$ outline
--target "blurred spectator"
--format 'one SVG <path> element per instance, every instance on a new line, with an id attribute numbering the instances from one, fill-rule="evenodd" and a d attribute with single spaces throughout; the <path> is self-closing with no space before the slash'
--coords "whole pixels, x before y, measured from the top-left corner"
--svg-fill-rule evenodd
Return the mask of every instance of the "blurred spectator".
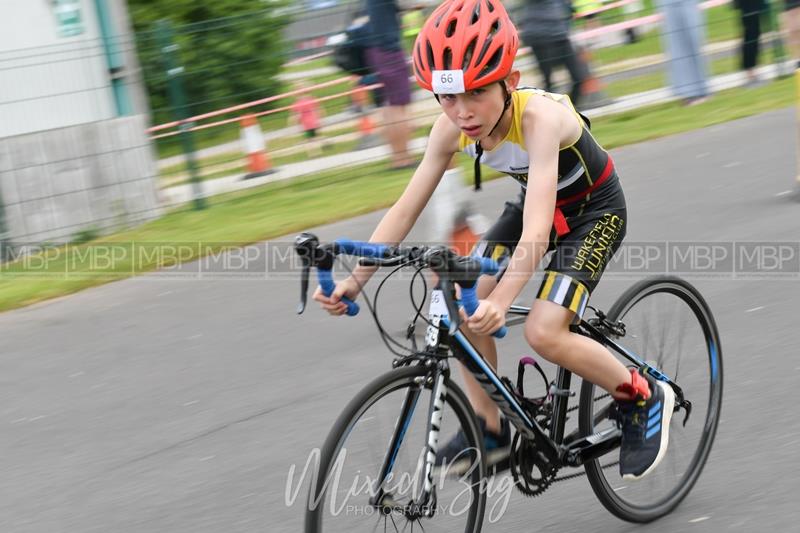
<path id="1" fill-rule="evenodd" d="M 761 18 L 767 7 L 765 0 L 734 0 L 734 5 L 740 12 L 740 19 L 743 31 L 741 51 L 741 63 L 742 69 L 746 71 L 748 80 L 747 86 L 752 87 L 758 85 L 759 81 L 755 69 L 758 62 L 760 47 L 761 25 Z"/>
<path id="2" fill-rule="evenodd" d="M 414 42 L 426 19 L 426 17 L 422 6 L 415 6 L 403 12 L 401 21 L 402 25 L 402 31 L 405 49 L 410 51 L 413 47 Z"/>
<path id="3" fill-rule="evenodd" d="M 371 70 L 377 74 L 379 80 L 383 85 L 383 134 L 390 145 L 392 152 L 392 168 L 409 168 L 415 165 L 408 148 L 410 132 L 407 110 L 411 100 L 411 87 L 409 77 L 410 73 L 402 46 L 402 39 L 400 27 L 400 11 L 397 0 L 366 0 L 366 6 L 369 17 L 370 45 L 367 49 L 367 61 Z"/>
<path id="4" fill-rule="evenodd" d="M 785 0 L 784 5 L 784 12 L 782 18 L 783 26 L 787 36 L 786 38 L 791 56 L 793 59 L 797 60 L 796 68 L 800 68 L 800 0 Z"/>
<path id="5" fill-rule="evenodd" d="M 301 88 L 297 100 L 291 105 L 291 113 L 289 119 L 289 124 L 294 125 L 299 123 L 307 139 L 306 144 L 307 155 L 310 157 L 321 155 L 321 144 L 318 138 L 318 131 L 320 127 L 321 109 L 317 100 L 307 88 Z"/>
<path id="6" fill-rule="evenodd" d="M 624 19 L 627 20 L 636 17 L 644 8 L 642 0 L 635 0 L 625 4 L 622 8 L 624 15 Z M 627 44 L 633 44 L 639 40 L 635 27 L 632 27 L 625 30 Z"/>
<path id="7" fill-rule="evenodd" d="M 694 105 L 706 100 L 709 93 L 707 83 L 707 66 L 703 51 L 705 40 L 705 19 L 696 0 L 656 0 L 656 5 L 663 15 L 662 36 L 665 51 L 669 59 L 669 70 L 671 86 L 675 95 L 683 99 L 686 105 Z"/>
<path id="8" fill-rule="evenodd" d="M 585 30 L 592 30 L 600 27 L 602 24 L 598 17 L 597 10 L 603 7 L 603 0 L 571 0 L 571 6 L 575 18 L 583 20 Z M 590 48 L 596 47 L 596 38 L 584 42 L 585 47 Z M 562 0 L 569 5 L 570 0 Z"/>
<path id="9" fill-rule="evenodd" d="M 572 83 L 569 95 L 573 103 L 577 108 L 582 92 L 582 86 L 588 75 L 588 70 L 584 62 L 579 58 L 570 39 L 571 9 L 566 0 L 526 0 L 520 19 L 520 35 L 523 42 L 532 49 L 544 79 L 544 89 L 549 92 L 553 91 L 552 73 L 555 68 L 563 65 L 569 73 Z"/>

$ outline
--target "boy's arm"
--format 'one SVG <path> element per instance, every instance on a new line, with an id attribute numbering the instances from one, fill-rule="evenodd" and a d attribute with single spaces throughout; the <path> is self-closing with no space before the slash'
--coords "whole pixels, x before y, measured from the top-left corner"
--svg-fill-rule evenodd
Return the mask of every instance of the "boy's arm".
<path id="1" fill-rule="evenodd" d="M 561 104 L 540 98 L 535 106 L 528 106 L 523 114 L 523 131 L 527 150 L 530 155 L 531 171 L 528 178 L 523 217 L 523 232 L 504 276 L 488 298 L 493 303 L 503 312 L 511 306 L 534 272 L 537 265 L 547 250 L 552 225 L 556 199 L 558 168 L 558 156 L 562 134 L 561 114 L 556 106 Z"/>
<path id="2" fill-rule="evenodd" d="M 399 244 L 408 234 L 432 195 L 453 155 L 458 149 L 459 130 L 443 114 L 434 122 L 423 158 L 401 196 L 383 217 L 370 238 L 370 242 L 377 242 L 391 244 Z M 362 285 L 369 279 L 376 269 L 372 267 L 358 266 L 353 272 L 353 277 Z"/>

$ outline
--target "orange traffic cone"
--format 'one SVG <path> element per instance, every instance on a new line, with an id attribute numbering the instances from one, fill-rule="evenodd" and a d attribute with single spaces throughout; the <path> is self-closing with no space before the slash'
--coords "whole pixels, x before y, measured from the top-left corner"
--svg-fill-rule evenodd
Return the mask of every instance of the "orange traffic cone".
<path id="1" fill-rule="evenodd" d="M 247 172 L 243 179 L 249 179 L 269 174 L 273 172 L 271 162 L 266 152 L 266 145 L 258 121 L 254 115 L 250 114 L 242 117 L 241 122 L 241 136 L 243 151 L 246 155 L 247 159 Z"/>

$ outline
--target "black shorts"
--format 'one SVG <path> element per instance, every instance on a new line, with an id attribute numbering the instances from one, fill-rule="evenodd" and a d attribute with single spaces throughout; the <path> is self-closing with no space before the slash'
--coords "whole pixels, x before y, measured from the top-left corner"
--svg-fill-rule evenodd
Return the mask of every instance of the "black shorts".
<path id="1" fill-rule="evenodd" d="M 548 250 L 554 252 L 545 271 L 545 276 L 536 298 L 552 301 L 573 311 L 578 319 L 582 316 L 591 293 L 596 287 L 609 261 L 620 245 L 626 233 L 627 225 L 627 214 L 625 198 L 617 176 L 613 174 L 609 179 L 583 202 L 564 207 L 563 211 L 570 230 L 565 236 L 558 237 L 554 228 L 551 232 Z M 507 202 L 501 215 L 474 248 L 473 253 L 486 257 L 491 257 L 502 264 L 498 279 L 503 275 L 509 259 L 517 246 L 522 233 L 524 196 L 524 189 L 515 201 Z"/>
<path id="2" fill-rule="evenodd" d="M 315 128 L 312 128 L 305 130 L 305 136 L 310 139 L 316 138 L 317 132 Z"/>

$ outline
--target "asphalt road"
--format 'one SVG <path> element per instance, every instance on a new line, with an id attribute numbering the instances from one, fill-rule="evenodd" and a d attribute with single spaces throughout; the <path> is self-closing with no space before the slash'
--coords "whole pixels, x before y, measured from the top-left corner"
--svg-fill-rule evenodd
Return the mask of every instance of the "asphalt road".
<path id="1" fill-rule="evenodd" d="M 0 315 L 0 532 L 287 532 L 301 529 L 303 496 L 287 507 L 287 479 L 291 464 L 302 468 L 312 448 L 319 446 L 344 404 L 368 379 L 389 368 L 390 358 L 368 317 L 334 320 L 313 307 L 299 318 L 294 312 L 299 293 L 297 277 L 274 266 L 266 276 L 262 255 L 241 270 L 231 256 L 226 271 L 205 262 L 104 286 L 67 298 Z M 762 270 L 745 276 L 721 260 L 711 277 L 703 265 L 687 276 L 700 288 L 714 311 L 721 332 L 726 379 L 722 417 L 716 442 L 703 476 L 683 504 L 669 516 L 645 527 L 620 522 L 601 507 L 583 478 L 554 485 L 548 493 L 532 501 L 515 494 L 500 521 L 486 526 L 486 531 L 655 531 L 796 531 L 800 482 L 800 420 L 795 413 L 800 365 L 796 324 L 800 254 L 798 247 L 798 205 L 790 196 L 796 174 L 796 122 L 793 108 L 614 151 L 629 203 L 628 241 L 661 245 L 669 241 L 729 246 L 735 243 L 782 243 L 795 254 L 784 262 L 780 275 L 765 261 Z M 343 236 L 366 238 L 381 214 L 377 213 L 315 229 L 323 240 Z M 507 180 L 486 184 L 480 207 L 489 217 L 501 210 L 502 200 L 514 192 L 514 184 Z M 622 273 L 602 282 L 593 302 L 606 308 L 636 276 Z M 529 352 L 520 338 L 512 337 L 501 344 L 501 373 L 512 374 L 518 356 Z M 382 313 L 391 330 L 400 331 L 411 308 L 387 304 Z M 282 248 L 272 243 L 250 249 L 280 254 Z"/>

